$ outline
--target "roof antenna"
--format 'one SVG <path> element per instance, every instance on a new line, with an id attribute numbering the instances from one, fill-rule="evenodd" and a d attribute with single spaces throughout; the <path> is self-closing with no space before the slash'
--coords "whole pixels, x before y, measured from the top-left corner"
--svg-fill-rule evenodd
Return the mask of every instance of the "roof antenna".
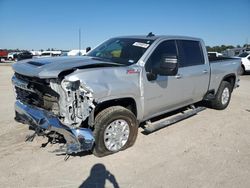
<path id="1" fill-rule="evenodd" d="M 149 33 L 148 33 L 147 37 L 151 37 L 156 36 L 151 32 Z"/>

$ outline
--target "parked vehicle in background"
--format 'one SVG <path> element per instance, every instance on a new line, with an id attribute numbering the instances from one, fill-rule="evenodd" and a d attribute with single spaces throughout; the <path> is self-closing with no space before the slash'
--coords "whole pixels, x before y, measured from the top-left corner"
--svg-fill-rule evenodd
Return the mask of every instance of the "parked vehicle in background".
<path id="1" fill-rule="evenodd" d="M 8 51 L 6 50 L 0 49 L 0 63 L 2 60 L 6 60 L 8 56 Z"/>
<path id="2" fill-rule="evenodd" d="M 59 56 L 63 53 L 60 51 L 43 51 L 40 56 L 41 57 L 50 57 Z"/>
<path id="3" fill-rule="evenodd" d="M 7 59 L 11 61 L 16 61 L 17 59 L 17 55 L 21 52 L 10 52 L 8 55 Z"/>
<path id="4" fill-rule="evenodd" d="M 222 53 L 214 52 L 208 52 L 208 56 L 209 58 L 214 57 L 220 57 L 224 55 Z"/>
<path id="5" fill-rule="evenodd" d="M 18 61 L 26 59 L 31 59 L 33 56 L 33 54 L 28 51 L 24 51 L 17 54 L 14 54 L 14 59 L 17 59 Z"/>
<path id="6" fill-rule="evenodd" d="M 39 56 L 43 53 L 41 51 L 37 51 L 33 50 L 29 52 L 32 53 L 33 56 Z"/>
<path id="7" fill-rule="evenodd" d="M 227 49 L 223 51 L 222 52 L 223 56 L 229 57 L 233 57 L 238 56 L 243 53 L 245 52 L 249 52 L 250 50 L 250 45 L 245 45 L 247 46 L 237 48 Z"/>
<path id="8" fill-rule="evenodd" d="M 51 58 L 30 60 L 25 60 L 12 66 L 15 73 L 12 79 L 16 94 L 15 108 L 17 121 L 30 125 L 40 135 L 59 135 L 64 137 L 67 143 L 64 151 L 68 154 L 76 153 L 86 150 L 92 150 L 95 155 L 100 157 L 118 152 L 130 147 L 135 143 L 139 125 L 144 124 L 143 129 L 148 133 L 155 131 L 179 120 L 190 117 L 200 110 L 193 105 L 200 101 L 208 101 L 213 109 L 223 110 L 228 106 L 233 89 L 238 87 L 239 77 L 238 72 L 240 68 L 240 59 L 229 58 L 209 61 L 204 41 L 197 38 L 178 36 L 156 36 L 151 33 L 146 36 L 134 36 L 118 37 L 108 40 L 91 51 L 85 56 Z M 182 108 L 188 109 L 172 120 L 161 118 L 163 114 Z M 33 139 L 32 135 L 29 139 Z"/>
<path id="9" fill-rule="evenodd" d="M 250 71 L 250 53 L 246 52 L 243 53 L 238 56 L 239 57 L 241 58 L 242 66 L 241 65 L 242 70 L 242 74 L 244 74 L 246 72 Z"/>
<path id="10" fill-rule="evenodd" d="M 68 52 L 70 51 L 62 51 L 61 55 L 59 56 L 68 56 Z"/>

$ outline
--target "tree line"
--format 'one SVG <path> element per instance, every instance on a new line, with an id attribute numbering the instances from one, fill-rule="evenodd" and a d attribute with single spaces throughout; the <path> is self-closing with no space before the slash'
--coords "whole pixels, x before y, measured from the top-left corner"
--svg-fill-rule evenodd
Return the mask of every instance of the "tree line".
<path id="1" fill-rule="evenodd" d="M 238 46 L 228 45 L 214 46 L 213 47 L 207 46 L 206 45 L 207 51 L 212 52 L 218 52 L 220 53 L 228 49 L 238 48 L 249 47 L 250 47 L 250 45 L 244 44 L 243 46 L 237 45 Z"/>

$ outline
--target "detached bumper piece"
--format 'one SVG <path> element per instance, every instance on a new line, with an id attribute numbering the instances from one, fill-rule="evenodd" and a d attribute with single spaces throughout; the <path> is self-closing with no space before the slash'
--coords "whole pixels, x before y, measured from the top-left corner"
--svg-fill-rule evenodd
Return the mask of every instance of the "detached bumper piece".
<path id="1" fill-rule="evenodd" d="M 63 136 L 66 141 L 66 151 L 64 151 L 68 154 L 77 153 L 79 152 L 91 150 L 93 146 L 94 142 L 94 138 L 91 130 L 86 128 L 70 128 L 67 126 L 61 123 L 58 118 L 54 116 L 50 113 L 44 110 L 28 105 L 24 104 L 19 101 L 15 101 L 15 110 L 18 115 L 15 119 L 18 121 L 29 125 L 35 129 L 37 129 L 54 132 L 58 133 Z"/>

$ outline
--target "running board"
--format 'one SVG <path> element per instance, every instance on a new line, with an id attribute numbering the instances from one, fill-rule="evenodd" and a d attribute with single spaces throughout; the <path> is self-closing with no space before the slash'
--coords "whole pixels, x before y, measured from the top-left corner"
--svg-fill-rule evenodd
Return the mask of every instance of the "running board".
<path id="1" fill-rule="evenodd" d="M 149 134 L 165 127 L 180 121 L 192 116 L 206 109 L 205 107 L 199 107 L 195 108 L 192 104 L 191 108 L 184 111 L 180 114 L 175 115 L 172 117 L 167 117 L 163 119 L 154 122 L 148 121 L 147 121 L 145 126 L 144 127 L 144 133 Z"/>

